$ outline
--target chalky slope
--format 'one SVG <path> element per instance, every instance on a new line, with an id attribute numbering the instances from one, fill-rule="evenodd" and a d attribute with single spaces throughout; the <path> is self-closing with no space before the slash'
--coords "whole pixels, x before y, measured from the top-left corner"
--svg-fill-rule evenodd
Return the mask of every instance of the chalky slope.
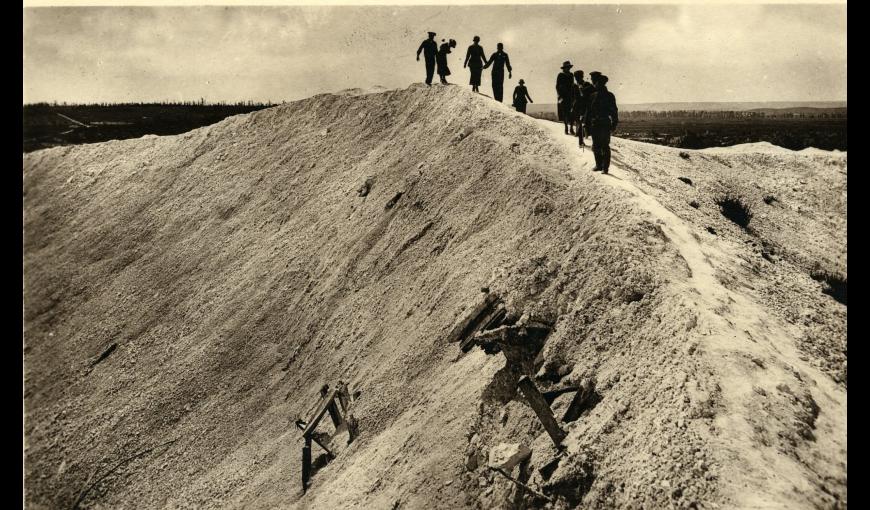
<path id="1" fill-rule="evenodd" d="M 553 124 L 531 119 L 463 88 L 413 86 L 403 90 L 322 95 L 230 119 L 185 134 L 50 149 L 27 154 L 24 161 L 25 251 L 26 496 L 28 507 L 191 508 L 508 508 L 567 507 L 796 508 L 845 507 L 845 304 L 832 297 L 845 277 L 846 154 L 748 149 L 686 151 L 615 139 L 611 176 L 591 173 L 591 155 Z M 535 383 L 544 391 L 594 379 L 597 395 L 576 420 L 562 423 L 567 454 L 556 457 L 550 439 L 520 393 L 502 354 L 460 350 L 456 331 L 490 295 L 498 298 L 511 314 L 538 318 L 553 325 L 537 360 Z M 316 405 L 322 383 L 349 382 L 361 435 L 316 472 L 306 494 L 300 484 L 301 431 L 293 424 Z M 531 457 L 511 472 L 545 499 L 486 469 L 488 455 L 516 442 L 531 448 Z M 748 226 L 740 227 L 722 215 L 716 200 L 735 195 L 753 210 Z M 571 393 L 551 403 L 561 418 Z"/>

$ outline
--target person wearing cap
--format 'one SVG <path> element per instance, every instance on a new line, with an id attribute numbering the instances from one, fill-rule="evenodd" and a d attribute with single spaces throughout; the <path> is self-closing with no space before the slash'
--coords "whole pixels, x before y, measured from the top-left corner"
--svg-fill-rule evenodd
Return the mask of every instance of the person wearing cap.
<path id="1" fill-rule="evenodd" d="M 475 35 L 473 38 L 473 44 L 468 48 L 463 67 L 468 67 L 471 73 L 470 84 L 474 92 L 478 92 L 481 80 L 482 68 L 486 64 L 485 53 L 482 47 L 479 45 L 480 37 Z"/>
<path id="2" fill-rule="evenodd" d="M 570 134 L 573 134 L 573 126 L 571 126 L 570 112 L 572 101 L 573 86 L 574 78 L 570 71 L 572 65 L 569 60 L 562 63 L 562 70 L 557 76 L 556 84 L 557 98 L 557 111 L 558 119 L 564 123 L 565 130 L 565 134 L 569 134 L 569 126 L 570 128 Z"/>
<path id="3" fill-rule="evenodd" d="M 451 74 L 447 62 L 447 54 L 451 53 L 451 48 L 456 48 L 456 41 L 452 39 L 445 43 L 442 38 L 442 43 L 436 56 L 437 72 L 440 78 L 441 84 L 449 84 L 445 78 Z"/>
<path id="4" fill-rule="evenodd" d="M 598 71 L 592 71 L 589 76 L 590 76 L 591 83 L 593 88 L 602 74 Z"/>
<path id="5" fill-rule="evenodd" d="M 428 39 L 424 40 L 419 47 L 416 54 L 417 61 L 420 61 L 420 53 L 423 52 L 424 54 L 426 73 L 426 84 L 431 85 L 432 80 L 435 68 L 436 55 L 438 48 L 437 43 L 434 39 L 436 32 L 428 32 Z"/>
<path id="6" fill-rule="evenodd" d="M 608 174 L 611 154 L 609 143 L 611 133 L 615 130 L 618 123 L 618 111 L 614 94 L 608 91 L 606 85 L 608 77 L 599 73 L 591 73 L 595 87 L 595 91 L 592 95 L 587 107 L 584 117 L 584 122 L 592 138 L 593 144 L 593 152 L 597 166 L 593 170 Z"/>
<path id="7" fill-rule="evenodd" d="M 507 66 L 508 74 L 510 79 L 512 71 L 508 54 L 503 51 L 503 44 L 499 42 L 497 45 L 497 51 L 491 55 L 484 67 L 485 69 L 492 65 L 491 79 L 494 99 L 502 103 L 503 95 L 504 69 Z"/>
<path id="8" fill-rule="evenodd" d="M 524 84 L 524 80 L 521 78 L 513 93 L 513 105 L 519 113 L 526 113 L 526 109 L 527 101 L 534 103 L 528 92 Z"/>

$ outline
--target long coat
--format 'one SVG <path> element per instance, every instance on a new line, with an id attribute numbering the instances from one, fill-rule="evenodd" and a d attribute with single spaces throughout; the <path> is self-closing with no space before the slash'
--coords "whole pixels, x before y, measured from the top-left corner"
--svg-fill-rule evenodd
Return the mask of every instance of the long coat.
<path id="1" fill-rule="evenodd" d="M 436 55 L 437 73 L 441 76 L 449 76 L 451 73 L 448 66 L 447 61 L 447 54 L 451 53 L 451 49 L 449 43 L 442 43 L 439 50 Z"/>
<path id="2" fill-rule="evenodd" d="M 468 49 L 465 60 L 465 64 L 469 67 L 471 72 L 470 85 L 479 86 L 481 82 L 481 72 L 486 60 L 484 51 L 481 45 L 472 44 Z"/>

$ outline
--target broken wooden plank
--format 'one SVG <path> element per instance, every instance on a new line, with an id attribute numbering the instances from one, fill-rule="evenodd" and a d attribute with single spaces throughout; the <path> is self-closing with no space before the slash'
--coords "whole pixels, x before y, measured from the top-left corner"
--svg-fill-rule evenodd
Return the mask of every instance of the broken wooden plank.
<path id="1" fill-rule="evenodd" d="M 538 417 L 547 432 L 557 447 L 562 447 L 561 442 L 568 435 L 559 426 L 551 410 L 544 397 L 527 375 L 523 375 L 518 382 L 518 387 Z"/>
<path id="2" fill-rule="evenodd" d="M 334 389 L 329 391 L 325 397 L 324 396 L 315 413 L 309 421 L 307 426 L 303 432 L 303 436 L 307 438 L 316 428 L 320 421 L 326 413 L 336 394 L 337 394 L 337 390 Z"/>
<path id="3" fill-rule="evenodd" d="M 466 339 L 482 324 L 486 322 L 492 315 L 492 311 L 496 307 L 497 297 L 493 294 L 487 294 L 482 301 L 477 304 L 463 319 L 454 325 L 447 337 L 447 342 L 451 343 Z"/>

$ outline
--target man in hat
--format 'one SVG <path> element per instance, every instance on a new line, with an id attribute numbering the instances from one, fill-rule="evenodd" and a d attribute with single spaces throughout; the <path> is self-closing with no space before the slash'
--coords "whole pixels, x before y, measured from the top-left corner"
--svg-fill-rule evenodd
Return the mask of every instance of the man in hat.
<path id="1" fill-rule="evenodd" d="M 570 112 L 572 104 L 572 98 L 574 78 L 570 71 L 572 65 L 569 60 L 562 63 L 562 70 L 557 76 L 556 84 L 557 98 L 557 109 L 558 119 L 564 123 L 565 130 L 565 134 L 569 134 L 570 127 L 570 134 L 573 134 L 573 127 L 571 124 L 571 119 Z"/>
<path id="2" fill-rule="evenodd" d="M 618 111 L 614 95 L 607 90 L 606 84 L 608 80 L 607 76 L 590 72 L 596 90 L 592 95 L 587 107 L 584 117 L 584 122 L 593 140 L 593 150 L 596 166 L 592 171 L 601 171 L 606 174 L 609 170 L 611 152 L 609 146 L 611 132 L 615 130 L 618 123 Z"/>
<path id="3" fill-rule="evenodd" d="M 512 69 L 510 63 L 508 54 L 503 51 L 503 44 L 499 42 L 497 45 L 497 51 L 491 55 L 484 67 L 485 69 L 492 65 L 493 67 L 491 74 L 493 93 L 493 98 L 501 103 L 503 95 L 504 68 L 507 67 L 508 73 L 508 77 L 511 78 Z"/>
<path id="4" fill-rule="evenodd" d="M 423 41 L 417 51 L 416 56 L 418 62 L 420 59 L 420 52 L 424 53 L 426 73 L 426 84 L 431 85 L 432 80 L 435 68 L 436 56 L 438 49 L 437 43 L 434 39 L 436 32 L 428 32 L 428 39 Z"/>
<path id="5" fill-rule="evenodd" d="M 473 44 L 468 48 L 463 67 L 468 67 L 471 73 L 470 84 L 474 92 L 478 92 L 481 81 L 482 68 L 486 63 L 485 53 L 481 45 L 479 45 L 480 37 L 475 35 L 473 38 Z"/>
<path id="6" fill-rule="evenodd" d="M 526 107 L 527 101 L 534 103 L 528 92 L 524 84 L 524 79 L 519 79 L 519 85 L 515 87 L 513 94 L 513 104 L 518 112 L 526 113 Z"/>

